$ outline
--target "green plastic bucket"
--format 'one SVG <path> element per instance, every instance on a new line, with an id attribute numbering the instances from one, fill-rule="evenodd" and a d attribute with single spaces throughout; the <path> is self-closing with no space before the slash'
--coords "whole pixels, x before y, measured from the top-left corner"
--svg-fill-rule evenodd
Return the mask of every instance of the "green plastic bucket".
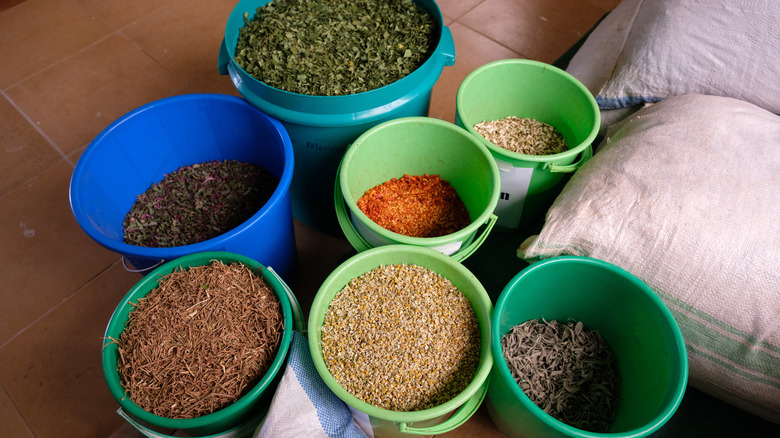
<path id="1" fill-rule="evenodd" d="M 498 200 L 500 185 L 498 168 L 486 147 L 464 130 L 449 122 L 427 117 L 408 117 L 385 122 L 365 132 L 348 148 L 338 170 L 338 179 L 334 192 L 337 217 L 342 230 L 350 243 L 359 252 L 375 247 L 392 244 L 412 245 L 434 249 L 459 261 L 464 260 L 482 244 L 495 224 L 496 216 L 492 213 Z M 375 223 L 357 207 L 357 201 L 368 189 L 405 174 L 414 175 L 438 175 L 451 184 L 463 201 L 471 217 L 471 222 L 467 227 L 445 236 L 426 238 L 405 236 L 388 230 Z"/>
<path id="2" fill-rule="evenodd" d="M 688 362 L 685 344 L 681 333 L 670 312 L 658 296 L 638 278 L 618 267 L 603 261 L 584 257 L 564 256 L 544 260 L 530 265 L 513 278 L 499 296 L 492 319 L 491 341 L 495 362 L 486 404 L 492 421 L 508 437 L 644 437 L 657 430 L 673 415 L 683 398 L 688 378 Z M 534 404 L 523 392 L 512 376 L 503 356 L 500 338 L 515 326 L 531 319 L 566 322 L 570 319 L 583 322 L 585 329 L 598 329 L 615 355 L 620 385 L 615 417 L 607 433 L 595 433 L 575 428 L 555 419 Z"/>
<path id="3" fill-rule="evenodd" d="M 451 258 L 431 249 L 401 245 L 388 245 L 367 250 L 350 258 L 343 263 L 326 278 L 314 298 L 308 320 L 310 349 L 315 368 L 328 387 L 353 410 L 356 416 L 370 422 L 376 437 L 441 434 L 455 429 L 467 421 L 476 411 L 484 399 L 493 362 L 490 344 L 490 319 L 492 303 L 484 288 L 474 275 L 461 264 Z M 476 372 L 470 384 L 459 394 L 449 401 L 433 408 L 410 412 L 399 412 L 378 408 L 362 401 L 342 388 L 328 370 L 323 359 L 321 345 L 321 329 L 327 309 L 336 294 L 351 280 L 380 266 L 390 264 L 413 264 L 425 267 L 450 280 L 470 301 L 479 321 L 481 350 Z"/>
<path id="4" fill-rule="evenodd" d="M 207 436 L 229 434 L 236 438 L 240 432 L 252 432 L 251 425 L 260 422 L 258 416 L 267 410 L 281 377 L 289 348 L 294 324 L 304 328 L 304 322 L 296 298 L 281 278 L 272 270 L 261 265 L 257 261 L 236 253 L 220 251 L 211 251 L 186 255 L 164 264 L 144 276 L 124 297 L 111 317 L 106 330 L 102 351 L 102 366 L 105 380 L 112 395 L 120 406 L 120 415 L 131 420 L 131 424 L 147 436 L 166 436 L 164 432 L 172 430 L 183 432 L 190 436 Z M 118 347 L 110 338 L 118 339 L 125 327 L 134 303 L 158 286 L 160 278 L 179 268 L 185 269 L 209 264 L 213 260 L 219 260 L 225 263 L 239 262 L 251 268 L 262 277 L 273 290 L 280 301 L 284 320 L 284 329 L 276 356 L 265 375 L 243 396 L 231 405 L 207 415 L 186 419 L 172 419 L 153 414 L 141 408 L 126 395 L 117 370 Z"/>
<path id="5" fill-rule="evenodd" d="M 501 196 L 496 209 L 498 220 L 496 229 L 511 230 L 535 225 L 543 218 L 553 199 L 560 191 L 564 176 L 578 170 L 592 155 L 592 145 L 600 125 L 600 113 L 595 99 L 583 84 L 566 72 L 554 66 L 536 61 L 521 59 L 505 59 L 482 65 L 473 71 L 461 82 L 456 97 L 456 122 L 485 144 L 497 161 L 501 177 Z M 484 138 L 474 129 L 474 125 L 486 121 L 500 120 L 509 116 L 534 119 L 551 125 L 561 133 L 569 146 L 568 151 L 549 155 L 530 155 L 513 152 L 495 145 Z"/>
<path id="6" fill-rule="evenodd" d="M 240 0 L 229 15 L 219 57 L 218 69 L 221 74 L 228 75 L 241 95 L 265 113 L 279 119 L 288 132 L 293 144 L 295 167 L 291 186 L 293 215 L 307 226 L 329 233 L 338 234 L 339 227 L 330 202 L 336 170 L 347 146 L 370 127 L 395 118 L 413 116 L 427 116 L 432 90 L 444 67 L 455 63 L 455 48 L 451 31 L 443 24 L 441 11 L 434 0 L 415 0 L 434 17 L 439 38 L 429 59 L 413 72 L 400 80 L 375 90 L 345 96 L 312 96 L 287 92 L 267 85 L 251 76 L 234 61 L 239 32 L 244 25 L 244 12 L 252 20 L 258 7 L 268 4 L 270 0 Z"/>

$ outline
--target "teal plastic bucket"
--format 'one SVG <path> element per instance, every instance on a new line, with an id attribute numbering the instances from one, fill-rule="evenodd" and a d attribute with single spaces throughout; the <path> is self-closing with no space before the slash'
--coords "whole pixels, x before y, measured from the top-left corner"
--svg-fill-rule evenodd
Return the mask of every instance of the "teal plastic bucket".
<path id="1" fill-rule="evenodd" d="M 525 59 L 504 59 L 482 65 L 467 75 L 459 87 L 456 97 L 456 122 L 485 144 L 497 161 L 501 177 L 501 196 L 495 212 L 498 217 L 497 229 L 510 231 L 537 225 L 542 220 L 553 200 L 560 192 L 565 177 L 579 168 L 592 157 L 592 143 L 596 137 L 600 124 L 600 112 L 594 97 L 585 86 L 570 74 L 549 64 Z M 509 116 L 534 119 L 551 125 L 562 134 L 569 147 L 567 151 L 549 155 L 531 155 L 514 152 L 497 146 L 480 135 L 473 126 L 478 123 L 503 119 Z"/>
<path id="2" fill-rule="evenodd" d="M 266 4 L 271 0 L 240 0 L 228 18 L 224 37 L 219 55 L 219 73 L 229 75 L 238 91 L 253 105 L 281 121 L 287 130 L 292 141 L 296 165 L 291 187 L 293 215 L 309 227 L 333 234 L 339 234 L 339 228 L 331 201 L 335 174 L 347 145 L 372 126 L 395 118 L 413 116 L 427 116 L 432 88 L 438 79 L 444 66 L 454 65 L 455 51 L 453 38 L 449 28 L 443 25 L 441 12 L 434 0 L 417 0 L 418 4 L 433 15 L 438 31 L 438 42 L 433 53 L 419 68 L 400 80 L 375 90 L 345 96 L 312 96 L 287 92 L 267 85 L 248 74 L 234 60 L 239 31 L 244 25 L 244 12 L 252 20 L 258 8 Z"/>
<path id="3" fill-rule="evenodd" d="M 303 321 L 297 300 L 290 289 L 274 271 L 245 256 L 228 252 L 217 251 L 191 254 L 166 263 L 150 272 L 127 293 L 112 315 L 106 330 L 101 354 L 103 373 L 110 392 L 121 408 L 121 414 L 130 420 L 131 424 L 148 436 L 168 436 L 164 433 L 173 430 L 192 436 L 222 435 L 230 431 L 235 438 L 240 433 L 252 432 L 248 426 L 259 422 L 258 416 L 263 417 L 268 408 L 283 373 L 283 369 L 289 349 L 294 325 L 303 326 Z M 159 416 L 144 410 L 127 396 L 121 384 L 117 366 L 119 355 L 117 345 L 110 340 L 120 338 L 135 303 L 158 286 L 161 277 L 179 269 L 208 265 L 213 260 L 219 260 L 227 264 L 237 261 L 247 266 L 263 278 L 279 299 L 284 320 L 284 327 L 277 353 L 268 370 L 248 392 L 232 404 L 210 414 L 188 419 L 175 419 Z"/>
<path id="4" fill-rule="evenodd" d="M 296 249 L 290 195 L 294 158 L 289 137 L 282 123 L 263 113 L 240 97 L 215 94 L 193 94 L 171 97 L 150 103 L 128 113 L 103 130 L 91 143 L 79 159 L 70 181 L 70 205 L 76 220 L 88 236 L 104 247 L 122 255 L 138 271 L 144 273 L 163 263 L 188 254 L 207 251 L 228 251 L 245 255 L 275 269 L 284 277 L 290 276 L 296 264 Z M 149 248 L 124 243 L 123 221 L 138 196 L 169 173 L 183 166 L 212 160 L 235 160 L 257 164 L 274 174 L 279 181 L 276 189 L 268 201 L 252 216 L 239 226 L 217 237 L 194 244 L 165 248 Z"/>
<path id="5" fill-rule="evenodd" d="M 489 414 L 496 426 L 509 438 L 532 437 L 538 438 L 559 437 L 644 437 L 659 429 L 675 412 L 683 398 L 688 378 L 688 361 L 684 339 L 671 313 L 657 295 L 640 280 L 623 269 L 603 261 L 584 257 L 562 256 L 535 263 L 524 269 L 510 281 L 498 298 L 492 320 L 491 344 L 495 361 L 486 403 Z M 576 428 L 559 421 L 536 406 L 515 381 L 503 356 L 500 338 L 518 324 L 543 318 L 567 323 L 570 319 L 583 322 L 585 329 L 598 329 L 615 355 L 620 385 L 615 416 L 607 433 L 595 433 Z"/>
<path id="6" fill-rule="evenodd" d="M 442 434 L 457 428 L 471 418 L 484 400 L 494 359 L 491 353 L 490 330 L 490 318 L 493 307 L 489 296 L 477 278 L 460 263 L 432 249 L 403 245 L 388 245 L 367 250 L 348 259 L 338 267 L 326 278 L 314 298 L 308 318 L 308 341 L 315 368 L 327 386 L 353 410 L 355 416 L 369 422 L 376 437 L 385 437 Z M 344 389 L 328 370 L 322 355 L 321 330 L 328 307 L 335 296 L 351 280 L 380 266 L 390 264 L 412 264 L 425 267 L 448 279 L 468 298 L 477 317 L 480 330 L 481 351 L 474 377 L 467 387 L 452 399 L 438 406 L 418 411 L 400 412 L 375 407 L 359 399 Z"/>
<path id="7" fill-rule="evenodd" d="M 368 130 L 349 146 L 338 169 L 338 179 L 334 193 L 337 217 L 341 228 L 350 243 L 358 252 L 384 245 L 401 244 L 432 248 L 461 262 L 473 254 L 486 239 L 495 223 L 496 217 L 493 213 L 499 196 L 500 184 L 498 169 L 487 148 L 467 132 L 452 123 L 429 117 L 408 117 L 385 122 Z M 383 228 L 369 218 L 357 205 L 358 199 L 368 190 L 393 178 L 401 178 L 405 175 L 438 175 L 453 186 L 469 212 L 471 223 L 464 228 L 448 235 L 426 238 L 405 236 Z"/>

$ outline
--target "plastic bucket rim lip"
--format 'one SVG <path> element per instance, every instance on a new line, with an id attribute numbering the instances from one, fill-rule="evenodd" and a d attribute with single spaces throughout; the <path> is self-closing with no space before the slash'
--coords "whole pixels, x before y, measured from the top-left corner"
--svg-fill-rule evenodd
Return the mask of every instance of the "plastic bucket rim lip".
<path id="1" fill-rule="evenodd" d="M 477 393 L 480 387 L 487 383 L 495 360 L 492 353 L 490 340 L 492 303 L 484 287 L 466 267 L 448 256 L 429 248 L 395 244 L 371 248 L 349 258 L 328 275 L 315 295 L 311 308 L 323 308 L 323 315 L 331 304 L 332 296 L 326 304 L 324 296 L 327 291 L 323 288 L 334 282 L 337 277 L 341 276 L 343 271 L 367 258 L 379 258 L 386 253 L 412 253 L 421 254 L 448 265 L 467 278 L 473 279 L 475 288 L 474 299 L 481 301 L 488 311 L 486 317 L 481 319 L 479 313 L 477 316 L 480 323 L 480 341 L 487 340 L 487 345 L 481 345 L 480 357 L 472 380 L 461 392 L 451 399 L 439 405 L 424 410 L 404 412 L 385 409 L 370 405 L 348 392 L 337 382 L 324 363 L 320 346 L 315 344 L 322 341 L 320 335 L 312 336 L 313 332 L 319 333 L 322 324 L 314 324 L 315 313 L 310 311 L 308 323 L 310 335 L 308 341 L 317 374 L 328 376 L 322 380 L 344 403 L 370 416 L 384 420 L 402 423 L 410 423 L 432 419 L 456 410 Z M 335 296 L 345 285 L 340 285 L 333 295 Z M 378 262 L 375 267 L 387 264 Z M 310 329 L 316 325 L 316 330 Z M 356 274 L 353 278 L 362 274 Z"/>
<path id="2" fill-rule="evenodd" d="M 507 382 L 514 380 L 504 358 L 500 345 L 501 334 L 498 329 L 502 311 L 508 299 L 508 291 L 513 290 L 522 279 L 538 269 L 544 269 L 547 265 L 565 263 L 585 264 L 608 269 L 637 286 L 639 291 L 652 302 L 670 328 L 675 340 L 677 354 L 679 378 L 674 386 L 670 388 L 670 394 L 675 394 L 667 407 L 661 410 L 644 425 L 630 430 L 612 433 L 604 433 L 592 432 L 577 428 L 556 419 L 542 410 L 516 385 L 507 385 L 510 391 L 521 404 L 523 408 L 533 413 L 535 417 L 556 431 L 579 437 L 590 438 L 608 437 L 645 436 L 662 427 L 678 408 L 683 398 L 688 380 L 688 361 L 684 339 L 671 313 L 660 298 L 644 283 L 637 277 L 618 266 L 599 259 L 583 256 L 563 255 L 548 258 L 535 262 L 522 270 L 511 279 L 498 298 L 491 320 L 491 347 L 500 346 L 493 349 L 495 371 Z"/>
<path id="3" fill-rule="evenodd" d="M 271 209 L 281 203 L 289 191 L 293 176 L 294 156 L 291 140 L 287 131 L 278 120 L 254 107 L 241 97 L 214 93 L 195 93 L 190 94 L 171 96 L 147 103 L 128 112 L 112 122 L 92 140 L 77 162 L 69 183 L 69 199 L 72 211 L 82 229 L 93 239 L 103 246 L 121 254 L 142 258 L 167 260 L 196 252 L 211 251 L 217 241 L 228 240 L 240 234 L 263 218 Z M 73 184 L 81 179 L 87 165 L 91 163 L 96 148 L 91 146 L 98 144 L 111 134 L 113 130 L 137 116 L 158 106 L 198 100 L 209 101 L 222 101 L 254 110 L 273 126 L 279 134 L 284 157 L 282 173 L 276 188 L 270 197 L 257 212 L 243 222 L 227 232 L 200 242 L 172 247 L 146 247 L 128 244 L 123 241 L 110 238 L 94 227 L 89 217 L 82 209 L 81 194 Z"/>
<path id="4" fill-rule="evenodd" d="M 287 96 L 298 98 L 328 99 L 353 97 L 360 98 L 370 98 L 374 94 L 378 94 L 385 91 L 387 88 L 397 84 L 402 81 L 405 83 L 410 82 L 405 80 L 416 73 L 421 71 L 423 67 L 432 65 L 431 62 L 440 51 L 440 47 L 443 41 L 442 36 L 446 27 L 443 23 L 443 16 L 439 7 L 436 1 L 431 1 L 434 10 L 429 10 L 425 8 L 433 17 L 439 30 L 438 40 L 428 58 L 414 70 L 400 79 L 384 86 L 362 92 L 343 95 L 330 96 L 301 94 L 279 89 L 259 80 L 250 74 L 235 61 L 235 44 L 227 44 L 228 40 L 227 36 L 228 30 L 227 24 L 223 36 L 223 40 L 225 43 L 230 64 L 236 68 L 243 76 L 242 80 L 248 80 L 252 83 L 259 86 Z M 239 0 L 229 15 L 228 21 L 237 9 L 242 0 Z M 248 12 L 253 14 L 257 11 L 245 11 L 241 13 Z M 413 0 L 417 5 L 420 0 Z M 272 1 L 270 0 L 260 7 Z M 239 30 L 243 27 L 243 20 L 242 25 Z"/>
<path id="5" fill-rule="evenodd" d="M 187 255 L 159 266 L 146 275 L 130 289 L 117 306 L 112 314 L 106 329 L 101 353 L 101 357 L 104 379 L 113 397 L 128 414 L 157 427 L 191 430 L 210 426 L 238 413 L 247 404 L 259 398 L 283 367 L 289 352 L 292 333 L 292 308 L 285 291 L 280 291 L 270 285 L 280 302 L 284 324 L 282 336 L 274 359 L 266 372 L 249 391 L 229 405 L 212 413 L 193 418 L 179 419 L 163 417 L 144 410 L 133 401 L 121 385 L 115 363 L 111 363 L 108 350 L 116 347 L 109 339 L 109 331 L 122 308 L 129 304 L 135 291 L 146 287 L 147 283 L 155 281 L 155 277 L 171 272 L 182 264 L 194 261 L 193 266 L 202 266 L 216 259 L 231 262 L 235 261 L 243 263 L 265 280 L 274 276 L 265 274 L 269 268 L 246 256 L 226 251 L 205 251 Z M 119 336 L 125 330 L 123 326 Z M 151 287 L 147 293 L 157 286 Z"/>
<path id="6" fill-rule="evenodd" d="M 500 194 L 500 176 L 494 158 L 483 144 L 456 125 L 436 118 L 416 116 L 393 119 L 379 124 L 369 129 L 359 136 L 347 149 L 340 163 L 348 162 L 356 152 L 352 146 L 368 138 L 375 132 L 397 124 L 419 123 L 437 126 L 462 134 L 464 139 L 472 143 L 483 157 L 490 170 L 493 189 L 487 207 L 467 226 L 450 234 L 434 237 L 415 237 L 403 235 L 386 229 L 378 225 L 356 206 L 356 201 L 343 189 L 348 185 L 349 179 L 341 164 L 338 170 L 338 183 L 348 210 L 352 217 L 359 220 L 369 228 L 380 236 L 403 244 L 417 246 L 435 246 L 456 241 L 463 241 L 476 232 L 478 228 L 487 222 L 497 205 Z"/>
<path id="7" fill-rule="evenodd" d="M 478 67 L 468 74 L 463 80 L 456 94 L 456 112 L 466 130 L 477 138 L 491 151 L 498 155 L 517 161 L 526 161 L 542 163 L 553 162 L 566 158 L 581 152 L 592 144 L 599 132 L 601 120 L 600 110 L 596 101 L 592 94 L 582 82 L 568 72 L 550 64 L 530 59 L 509 58 L 489 62 Z M 566 79 L 574 86 L 582 92 L 589 104 L 590 108 L 594 115 L 594 123 L 587 137 L 581 142 L 575 146 L 571 147 L 566 151 L 554 154 L 540 155 L 533 155 L 510 151 L 495 144 L 486 139 L 473 128 L 474 122 L 467 120 L 463 117 L 463 110 L 461 87 L 466 86 L 480 74 L 493 68 L 501 67 L 506 65 L 521 65 L 538 67 L 552 72 Z"/>

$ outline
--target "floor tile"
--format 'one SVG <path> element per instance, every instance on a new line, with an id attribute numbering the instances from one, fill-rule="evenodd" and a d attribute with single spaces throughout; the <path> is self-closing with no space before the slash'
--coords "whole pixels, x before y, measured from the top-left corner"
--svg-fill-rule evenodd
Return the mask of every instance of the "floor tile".
<path id="1" fill-rule="evenodd" d="M 456 20 L 466 13 L 478 5 L 485 0 L 437 0 L 437 4 L 443 15 L 444 15 Z"/>
<path id="2" fill-rule="evenodd" d="M 549 0 L 486 0 L 461 18 L 460 22 L 515 51 L 526 58 L 551 63 L 561 55 L 573 44 L 579 40 L 606 11 L 580 0 L 555 0 L 556 7 L 549 7 Z"/>
<path id="3" fill-rule="evenodd" d="M 123 30 L 126 35 L 138 43 L 143 50 L 183 80 L 188 82 L 215 68 L 217 64 L 220 46 L 224 35 L 228 16 L 236 4 L 234 0 L 181 0 L 172 3 Z"/>
<path id="4" fill-rule="evenodd" d="M 0 264 L 3 268 L 3 286 L 0 291 L 0 346 L 39 318 L 116 260 L 119 256 L 95 244 L 77 224 L 71 212 L 68 199 L 68 188 L 72 167 L 63 160 L 41 174 L 0 199 L 0 228 L 7 231 L 0 235 Z"/>
<path id="5" fill-rule="evenodd" d="M 10 398 L 9 398 L 2 385 L 0 385 L 0 425 L 2 425 L 2 432 L 3 436 L 18 438 L 34 438 L 34 435 L 27 425 L 21 414 Z"/>
<path id="6" fill-rule="evenodd" d="M 64 62 L 40 73 L 10 89 L 7 94 L 65 154 L 85 146 L 103 129 L 116 119 L 133 109 L 152 101 L 173 94 L 171 90 L 180 89 L 184 84 L 125 38 L 115 35 L 71 57 Z"/>
<path id="7" fill-rule="evenodd" d="M 465 77 L 476 68 L 490 61 L 509 58 L 518 58 L 519 54 L 473 30 L 459 23 L 455 23 L 450 27 L 456 47 L 456 60 L 453 66 L 444 67 L 442 73 L 432 91 L 431 106 L 429 112 L 429 116 L 455 123 L 456 104 L 455 100 L 458 87 Z"/>
<path id="8" fill-rule="evenodd" d="M 298 262 L 295 274 L 288 284 L 299 302 L 307 317 L 314 297 L 327 276 L 351 256 L 355 254 L 354 250 L 345 238 L 328 235 L 308 227 L 295 219 L 294 224 Z"/>
<path id="9" fill-rule="evenodd" d="M 17 5 L 24 2 L 26 0 L 0 0 L 0 13 Z"/>
<path id="10" fill-rule="evenodd" d="M 23 412 L 26 420 L 38 437 L 107 437 L 124 422 L 115 412 L 119 405 L 109 393 L 103 377 L 100 352 L 106 324 L 121 299 L 141 277 L 125 271 L 120 262 L 116 263 L 55 308 L 36 324 L 0 349 L 0 381 L 17 407 Z"/>
<path id="11" fill-rule="evenodd" d="M 135 0 L 131 1 L 123 0 L 77 0 L 87 9 L 94 13 L 115 29 L 121 28 L 140 19 L 176 0 Z"/>
<path id="12" fill-rule="evenodd" d="M 74 0 L 51 1 L 47 0 L 28 0 L 0 14 L 0 60 L 0 89 L 4 90 L 13 84 L 87 46 L 110 34 L 112 29 Z"/>
<path id="13" fill-rule="evenodd" d="M 215 61 L 214 68 L 194 80 L 185 86 L 180 92 L 181 94 L 204 93 L 214 93 L 241 96 L 231 80 L 229 76 L 219 74 Z"/>
<path id="14" fill-rule="evenodd" d="M 0 153 L 0 195 L 7 192 L 46 169 L 62 158 L 60 154 L 23 116 L 7 99 L 0 97 L 0 139 L 1 148 Z"/>

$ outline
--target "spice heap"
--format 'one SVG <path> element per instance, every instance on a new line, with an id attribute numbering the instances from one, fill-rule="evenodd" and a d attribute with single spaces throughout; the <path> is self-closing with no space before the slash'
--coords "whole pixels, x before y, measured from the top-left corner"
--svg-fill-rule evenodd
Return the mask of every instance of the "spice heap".
<path id="1" fill-rule="evenodd" d="M 161 279 L 158 286 L 134 304 L 127 323 L 119 338 L 111 340 L 118 344 L 118 369 L 121 383 L 128 395 L 138 406 L 151 413 L 168 418 L 193 418 L 212 413 L 234 402 L 250 389 L 266 372 L 275 357 L 283 329 L 283 319 L 278 298 L 261 277 L 241 263 L 226 264 L 214 260 L 211 264 L 172 272 Z"/>
<path id="2" fill-rule="evenodd" d="M 244 27 L 240 29 L 234 58 L 237 64 L 254 78 L 278 89 L 300 94 L 326 96 L 345 95 L 369 91 L 400 80 L 423 64 L 434 50 L 436 28 L 433 16 L 411 0 L 275 0 L 257 9 L 251 21 L 248 12 L 244 14 Z"/>
<path id="3" fill-rule="evenodd" d="M 477 318 L 467 298 L 451 282 L 427 268 L 417 265 L 400 264 L 380 266 L 354 279 L 336 294 L 327 310 L 321 330 L 323 358 L 329 371 L 344 389 L 372 406 L 395 411 L 417 411 L 437 406 L 453 398 L 467 386 L 473 378 L 480 355 L 480 334 Z"/>
<path id="4" fill-rule="evenodd" d="M 477 124 L 473 127 L 480 135 L 495 145 L 513 152 L 529 155 L 548 155 L 568 151 L 568 146 L 562 135 L 551 125 L 529 118 L 522 118 L 510 116 L 503 119 L 492 121 L 485 121 Z"/>
<path id="5" fill-rule="evenodd" d="M 238 226 L 260 210 L 272 195 L 278 184 L 278 178 L 257 164 L 227 161 L 213 161 L 184 166 L 173 172 L 165 175 L 159 183 L 154 184 L 138 197 L 123 221 L 125 244 L 155 248 L 181 246 L 201 242 L 221 235 Z"/>
<path id="6" fill-rule="evenodd" d="M 469 212 L 454 188 L 448 182 L 437 175 L 425 175 L 417 176 L 404 175 L 401 179 L 393 178 L 366 191 L 356 203 L 358 208 L 379 226 L 396 233 L 412 237 L 437 237 L 450 234 L 466 227 L 470 224 Z"/>
<path id="7" fill-rule="evenodd" d="M 501 340 L 503 355 L 513 376 L 523 391 L 536 405 L 555 418 L 574 427 L 594 432 L 607 432 L 615 412 L 619 384 L 613 352 L 598 331 L 584 329 L 582 322 L 563 323 L 531 320 L 512 328 Z"/>

